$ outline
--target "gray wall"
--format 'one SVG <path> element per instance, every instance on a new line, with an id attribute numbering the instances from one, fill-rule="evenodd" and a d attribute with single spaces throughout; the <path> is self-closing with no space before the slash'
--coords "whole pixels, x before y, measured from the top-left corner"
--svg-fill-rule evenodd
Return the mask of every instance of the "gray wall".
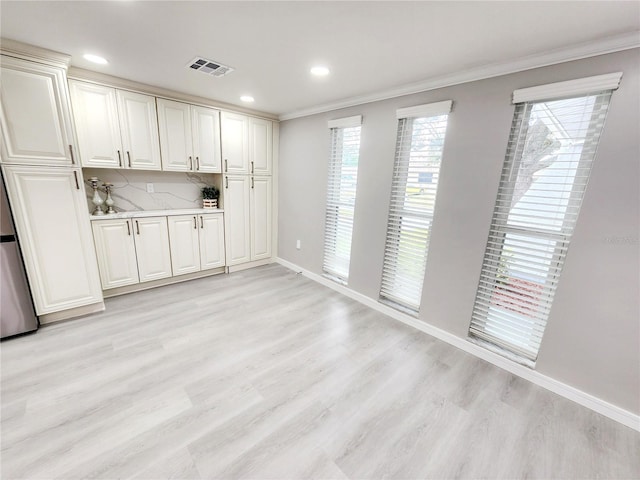
<path id="1" fill-rule="evenodd" d="M 445 144 L 419 319 L 454 334 L 466 338 L 514 108 L 510 101 L 514 89 L 618 71 L 624 72 L 620 88 L 614 93 L 595 164 L 535 369 L 542 373 L 637 414 L 640 410 L 640 300 L 638 233 L 640 229 L 640 80 L 639 76 L 640 50 L 635 49 L 334 111 L 281 123 L 279 193 L 279 257 L 321 275 L 322 271 L 324 215 L 328 152 L 328 120 L 362 113 L 363 121 L 349 288 L 377 300 L 379 292 L 395 146 L 397 108 L 450 99 L 454 101 Z M 301 250 L 295 248 L 297 238 L 301 240 Z"/>

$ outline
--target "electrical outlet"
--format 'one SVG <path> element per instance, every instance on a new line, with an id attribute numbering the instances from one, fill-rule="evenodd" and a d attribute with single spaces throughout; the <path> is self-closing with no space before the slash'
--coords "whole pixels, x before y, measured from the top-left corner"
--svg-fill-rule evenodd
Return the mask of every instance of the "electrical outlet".
<path id="1" fill-rule="evenodd" d="M 302 241 L 298 240 L 296 242 L 296 249 L 300 250 L 301 248 L 301 242 Z"/>
<path id="2" fill-rule="evenodd" d="M 154 184 L 152 183 L 147 183 L 146 185 L 146 189 L 147 193 L 154 193 Z"/>

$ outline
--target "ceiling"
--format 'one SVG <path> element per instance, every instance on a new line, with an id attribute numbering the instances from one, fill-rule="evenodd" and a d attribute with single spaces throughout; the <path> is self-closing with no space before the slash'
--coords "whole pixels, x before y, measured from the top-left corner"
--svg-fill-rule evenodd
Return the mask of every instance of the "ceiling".
<path id="1" fill-rule="evenodd" d="M 367 96 L 399 87 L 498 64 L 505 64 L 525 57 L 636 32 L 640 29 L 640 1 L 547 2 L 488 2 L 482 1 L 460 2 L 243 2 L 131 1 L 121 0 L 106 2 L 80 1 L 1 1 L 0 6 L 0 31 L 4 37 L 55 50 L 72 56 L 72 65 L 156 86 L 244 106 L 238 98 L 245 93 L 255 97 L 254 109 L 279 115 L 287 115 L 351 98 Z M 197 55 L 234 67 L 235 71 L 222 78 L 216 78 L 184 68 Z M 322 78 L 312 77 L 308 70 L 318 63 L 331 68 L 331 75 Z M 109 59 L 109 65 L 99 66 L 82 59 L 84 53 L 94 53 Z"/>

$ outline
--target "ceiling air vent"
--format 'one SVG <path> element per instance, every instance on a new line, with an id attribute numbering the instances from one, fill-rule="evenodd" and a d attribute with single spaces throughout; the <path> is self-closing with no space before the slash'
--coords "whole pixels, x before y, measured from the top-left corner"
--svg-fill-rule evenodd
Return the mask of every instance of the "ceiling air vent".
<path id="1" fill-rule="evenodd" d="M 199 57 L 195 57 L 186 67 L 215 77 L 221 77 L 235 70 L 231 67 L 223 65 L 218 62 Z"/>

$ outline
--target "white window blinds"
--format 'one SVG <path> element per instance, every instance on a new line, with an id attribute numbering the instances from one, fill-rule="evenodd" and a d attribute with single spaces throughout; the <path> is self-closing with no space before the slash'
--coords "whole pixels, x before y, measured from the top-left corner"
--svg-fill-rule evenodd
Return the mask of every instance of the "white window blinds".
<path id="1" fill-rule="evenodd" d="M 330 132 L 330 151 L 327 198 L 325 221 L 325 242 L 323 268 L 324 272 L 344 282 L 348 281 L 357 180 L 361 126 L 361 116 L 335 120 L 329 122 Z"/>
<path id="2" fill-rule="evenodd" d="M 381 299 L 413 311 L 419 310 L 427 258 L 427 253 L 433 216 L 448 115 L 452 103 L 450 101 L 398 110 L 399 119 L 395 160 L 380 295 Z"/>
<path id="3" fill-rule="evenodd" d="M 486 249 L 470 327 L 470 335 L 502 348 L 529 362 L 536 360 L 541 341 L 584 194 L 609 104 L 611 90 L 560 100 L 532 101 L 517 104 Z"/>

